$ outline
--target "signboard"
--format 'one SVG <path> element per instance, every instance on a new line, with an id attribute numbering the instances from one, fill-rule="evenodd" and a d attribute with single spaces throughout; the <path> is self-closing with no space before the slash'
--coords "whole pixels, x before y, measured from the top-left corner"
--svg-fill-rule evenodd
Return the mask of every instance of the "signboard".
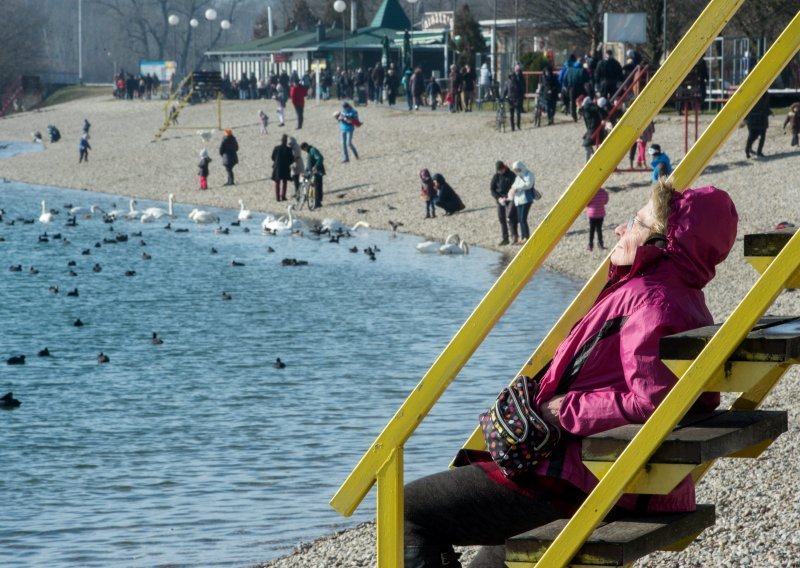
<path id="1" fill-rule="evenodd" d="M 275 63 L 285 63 L 291 60 L 289 54 L 283 53 L 275 53 L 277 54 L 272 54 L 272 62 Z"/>
<path id="2" fill-rule="evenodd" d="M 641 44 L 646 42 L 647 13 L 607 13 L 604 14 L 604 43 L 611 42 L 619 42 L 626 43 Z"/>
<path id="3" fill-rule="evenodd" d="M 421 30 L 434 29 L 445 29 L 443 28 L 453 29 L 453 12 L 451 11 L 428 12 L 426 11 L 421 20 Z"/>
<path id="4" fill-rule="evenodd" d="M 174 61 L 148 61 L 140 60 L 139 65 L 139 71 L 140 75 L 149 74 L 155 75 L 161 82 L 168 82 L 177 69 L 177 63 Z"/>

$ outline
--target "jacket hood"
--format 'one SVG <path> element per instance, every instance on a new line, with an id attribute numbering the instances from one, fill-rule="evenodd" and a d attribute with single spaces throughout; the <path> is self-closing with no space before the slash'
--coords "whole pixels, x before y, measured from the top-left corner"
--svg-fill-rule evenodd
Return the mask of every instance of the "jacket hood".
<path id="1" fill-rule="evenodd" d="M 734 244 L 737 232 L 738 216 L 734 203 L 725 191 L 712 187 L 704 187 L 697 189 L 688 189 L 682 193 L 675 192 L 672 199 L 667 232 L 667 249 L 673 269 L 687 285 L 701 289 L 715 276 L 715 266 L 725 260 Z"/>
<path id="2" fill-rule="evenodd" d="M 420 170 L 419 175 L 421 179 L 422 180 L 426 181 L 431 179 L 431 175 L 428 169 L 424 168 Z"/>
<path id="3" fill-rule="evenodd" d="M 436 173 L 438 174 L 434 174 L 432 178 L 434 182 L 438 183 L 441 186 L 445 184 L 446 182 L 444 177 L 442 174 Z"/>
<path id="4" fill-rule="evenodd" d="M 529 172 L 528 168 L 525 163 L 524 163 L 520 161 L 516 161 L 512 163 L 511 169 L 515 171 L 518 170 L 522 173 L 526 173 L 528 170 Z"/>

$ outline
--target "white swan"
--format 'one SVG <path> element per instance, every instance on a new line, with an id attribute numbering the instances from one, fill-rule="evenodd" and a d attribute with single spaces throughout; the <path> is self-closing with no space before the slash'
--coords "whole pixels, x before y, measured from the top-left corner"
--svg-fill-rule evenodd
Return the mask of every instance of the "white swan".
<path id="1" fill-rule="evenodd" d="M 267 214 L 263 220 L 261 224 L 262 230 L 267 233 L 270 229 L 269 230 L 269 225 L 276 220 L 275 216 L 271 214 Z"/>
<path id="2" fill-rule="evenodd" d="M 238 202 L 240 206 L 240 211 L 237 218 L 241 221 L 251 219 L 252 215 L 251 211 L 245 209 L 243 204 L 243 200 L 239 199 Z"/>
<path id="3" fill-rule="evenodd" d="M 344 224 L 337 220 L 328 218 L 322 220 L 321 224 L 321 228 L 323 232 L 327 231 L 332 234 L 337 233 L 344 233 L 350 231 L 354 232 L 361 228 L 370 228 L 370 225 L 364 221 L 359 221 L 351 227 Z"/>
<path id="4" fill-rule="evenodd" d="M 152 222 L 166 216 L 170 218 L 175 218 L 173 211 L 173 204 L 174 194 L 170 193 L 168 196 L 168 208 L 167 210 L 157 207 L 151 207 L 144 210 L 140 220 L 144 223 Z"/>
<path id="5" fill-rule="evenodd" d="M 428 254 L 433 254 L 438 253 L 442 246 L 441 242 L 434 240 L 428 240 L 418 243 L 416 246 L 417 251 Z"/>
<path id="6" fill-rule="evenodd" d="M 68 210 L 68 215 L 71 216 L 75 217 L 79 215 L 84 215 L 88 213 L 90 211 L 86 208 L 81 206 L 74 206 Z"/>
<path id="7" fill-rule="evenodd" d="M 447 237 L 445 244 L 440 247 L 438 251 L 441 254 L 456 255 L 465 254 L 469 254 L 469 247 L 467 243 L 456 234 L 452 234 Z"/>
<path id="8" fill-rule="evenodd" d="M 219 223 L 219 217 L 211 212 L 204 210 L 194 209 L 189 213 L 188 218 L 192 220 L 198 224 L 204 224 Z"/>
<path id="9" fill-rule="evenodd" d="M 46 204 L 43 199 L 41 202 L 41 213 L 39 218 L 39 222 L 44 223 L 51 223 L 54 219 L 54 215 L 46 210 Z"/>
<path id="10" fill-rule="evenodd" d="M 294 208 L 294 204 L 290 204 L 287 209 L 288 213 L 288 219 L 282 217 L 276 220 L 262 223 L 262 227 L 265 231 L 277 236 L 282 236 L 291 234 L 294 231 L 303 229 L 304 225 L 302 221 L 294 218 L 292 212 Z"/>
<path id="11" fill-rule="evenodd" d="M 124 214 L 123 218 L 127 220 L 133 220 L 139 218 L 142 213 L 134 207 L 138 204 L 134 199 L 130 199 L 129 204 L 129 211 Z"/>

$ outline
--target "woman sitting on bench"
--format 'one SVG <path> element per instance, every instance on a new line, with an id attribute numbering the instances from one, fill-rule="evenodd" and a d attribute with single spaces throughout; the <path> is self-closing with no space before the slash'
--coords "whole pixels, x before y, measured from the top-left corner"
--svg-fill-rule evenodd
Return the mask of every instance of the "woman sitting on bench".
<path id="1" fill-rule="evenodd" d="M 614 230 L 619 240 L 612 253 L 608 281 L 592 307 L 560 344 L 551 362 L 540 373 L 531 407 L 561 438 L 551 453 L 518 467 L 524 472 L 516 475 L 488 452 L 461 450 L 456 462 L 465 465 L 411 482 L 405 487 L 405 568 L 459 567 L 452 545 L 482 545 L 470 568 L 503 568 L 505 539 L 573 514 L 598 481 L 581 462 L 581 438 L 627 424 L 644 424 L 675 383 L 677 378 L 659 359 L 659 340 L 666 336 L 714 323 L 701 289 L 715 276 L 715 266 L 726 258 L 736 238 L 738 216 L 733 202 L 725 191 L 710 187 L 677 192 L 663 180 L 654 185 L 649 203 Z M 689 476 L 667 495 L 622 495 L 613 512 L 683 512 L 695 510 L 694 487 Z M 712 410 L 719 402 L 719 394 L 707 393 L 698 400 L 695 410 Z"/>

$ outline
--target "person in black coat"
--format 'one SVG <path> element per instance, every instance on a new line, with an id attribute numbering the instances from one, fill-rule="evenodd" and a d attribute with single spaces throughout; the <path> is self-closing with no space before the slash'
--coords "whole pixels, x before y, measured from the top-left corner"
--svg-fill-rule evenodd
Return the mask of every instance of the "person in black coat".
<path id="1" fill-rule="evenodd" d="M 513 199 L 508 199 L 508 193 L 517 176 L 504 162 L 498 161 L 496 164 L 496 172 L 491 181 L 490 187 L 490 191 L 497 204 L 498 219 L 501 225 L 502 239 L 499 245 L 509 245 L 509 229 L 514 243 L 518 242 L 517 221 L 517 211 Z"/>
<path id="2" fill-rule="evenodd" d="M 465 207 L 460 198 L 441 174 L 434 174 L 433 179 L 434 187 L 437 191 L 437 196 L 434 202 L 435 204 L 445 210 L 445 217 L 464 209 Z"/>
<path id="3" fill-rule="evenodd" d="M 750 159 L 752 152 L 752 145 L 758 138 L 758 146 L 755 154 L 756 158 L 764 158 L 763 149 L 765 141 L 766 131 L 769 125 L 769 115 L 771 115 L 769 94 L 765 93 L 755 105 L 745 119 L 748 130 L 748 136 L 745 149 L 746 157 Z"/>
<path id="4" fill-rule="evenodd" d="M 295 159 L 292 149 L 288 144 L 288 137 L 285 133 L 281 138 L 281 143 L 273 148 L 272 155 L 272 174 L 271 178 L 274 182 L 276 201 L 286 201 L 287 182 L 291 177 L 291 167 Z"/>
<path id="5" fill-rule="evenodd" d="M 613 56 L 613 50 L 607 50 L 604 59 L 597 64 L 594 76 L 596 90 L 600 92 L 601 96 L 609 98 L 615 93 L 620 82 L 624 79 L 621 65 Z"/>
<path id="6" fill-rule="evenodd" d="M 238 162 L 238 143 L 231 129 L 224 129 L 224 136 L 219 149 L 219 153 L 222 158 L 222 164 L 226 169 L 228 178 L 225 184 L 226 186 L 235 185 L 233 169 Z"/>

